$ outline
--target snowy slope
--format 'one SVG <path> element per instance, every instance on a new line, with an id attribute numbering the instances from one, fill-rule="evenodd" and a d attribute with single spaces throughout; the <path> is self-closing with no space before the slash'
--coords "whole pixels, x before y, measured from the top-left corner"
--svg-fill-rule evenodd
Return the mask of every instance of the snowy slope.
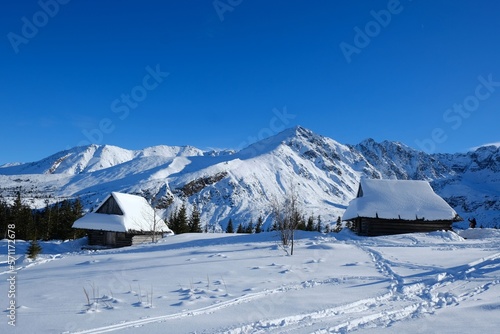
<path id="1" fill-rule="evenodd" d="M 26 174 L 66 174 L 73 175 L 86 172 L 91 172 L 108 168 L 130 161 L 136 158 L 156 156 L 168 157 L 183 156 L 194 156 L 204 154 L 201 150 L 188 146 L 183 147 L 171 146 L 157 146 L 151 147 L 141 150 L 133 151 L 110 145 L 92 145 L 77 147 L 72 149 L 59 152 L 40 161 L 26 164 L 17 164 L 12 166 L 4 165 L 1 169 L 1 173 L 5 175 Z"/>
<path id="2" fill-rule="evenodd" d="M 288 256 L 276 244 L 277 236 L 273 233 L 246 235 L 214 234 L 186 234 L 168 237 L 155 244 L 144 244 L 115 250 L 80 251 L 83 240 L 71 242 L 42 242 L 44 253 L 35 261 L 26 260 L 24 255 L 16 255 L 16 273 L 11 273 L 7 266 L 7 240 L 0 240 L 0 293 L 6 303 L 10 278 L 15 276 L 15 305 L 16 327 L 9 326 L 6 310 L 0 325 L 0 333 L 207 333 L 360 333 L 495 333 L 500 325 L 498 296 L 500 292 L 500 232 L 493 229 L 463 230 L 460 236 L 452 232 L 440 232 L 380 237 L 358 237 L 349 232 L 322 234 L 315 232 L 297 233 L 294 256 Z M 24 254 L 28 243 L 17 241 L 16 254 Z"/>
<path id="3" fill-rule="evenodd" d="M 476 217 L 479 225 L 490 226 L 500 225 L 500 158 L 499 147 L 493 146 L 481 147 L 472 152 L 453 154 L 428 154 L 414 150 L 400 143 L 386 141 L 379 143 L 369 139 L 357 145 L 344 145 L 300 127 L 295 127 L 256 143 L 238 152 L 226 151 L 205 152 L 190 146 L 181 147 L 159 146 L 134 151 L 112 146 L 89 145 L 60 152 L 38 162 L 0 166 L 0 194 L 9 200 L 19 188 L 32 206 L 44 206 L 44 199 L 49 196 L 54 201 L 64 198 L 80 197 L 86 208 L 93 209 L 113 190 L 141 195 L 162 204 L 166 214 L 184 201 L 198 204 L 204 222 L 216 229 L 224 228 L 230 217 L 235 224 L 255 222 L 258 217 L 268 218 L 270 200 L 281 199 L 290 188 L 294 188 L 303 212 L 307 215 L 321 216 L 324 223 L 332 223 L 340 216 L 356 193 L 360 178 L 408 179 L 427 180 L 438 194 L 444 197 L 463 218 Z"/>

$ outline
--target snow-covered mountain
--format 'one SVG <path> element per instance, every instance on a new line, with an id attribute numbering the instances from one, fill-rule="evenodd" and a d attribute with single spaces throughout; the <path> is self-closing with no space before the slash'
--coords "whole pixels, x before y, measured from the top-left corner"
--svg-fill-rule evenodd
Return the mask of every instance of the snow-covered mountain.
<path id="1" fill-rule="evenodd" d="M 63 198 L 80 197 L 87 208 L 92 210 L 111 190 L 143 195 L 168 213 L 183 202 L 196 203 L 202 212 L 202 219 L 211 226 L 224 228 L 230 217 L 237 224 L 255 222 L 260 215 L 269 222 L 270 201 L 282 199 L 291 188 L 296 192 L 303 212 L 307 215 L 321 216 L 324 223 L 332 223 L 340 216 L 356 193 L 359 180 L 362 176 L 372 178 L 422 179 L 431 181 L 433 188 L 451 204 L 463 218 L 476 217 L 479 225 L 490 226 L 500 225 L 500 147 L 492 145 L 478 148 L 472 152 L 452 154 L 426 154 L 399 143 L 386 141 L 379 143 L 368 139 L 356 145 L 345 145 L 301 127 L 294 127 L 239 151 L 205 151 L 192 147 L 155 146 L 141 150 L 130 150 L 108 145 L 90 145 L 59 152 L 38 162 L 0 166 L 0 194 L 5 198 L 12 198 L 19 188 L 33 206 L 41 207 L 48 196 L 54 202 Z"/>

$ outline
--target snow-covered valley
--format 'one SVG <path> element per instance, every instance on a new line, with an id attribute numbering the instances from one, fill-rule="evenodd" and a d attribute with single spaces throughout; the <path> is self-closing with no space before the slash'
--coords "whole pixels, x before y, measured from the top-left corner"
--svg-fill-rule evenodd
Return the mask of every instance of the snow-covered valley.
<path id="1" fill-rule="evenodd" d="M 248 235 L 220 234 L 186 234 L 166 237 L 156 244 L 147 244 L 111 250 L 81 251 L 80 247 L 84 240 L 61 242 L 42 242 L 43 254 L 35 261 L 27 260 L 24 255 L 17 255 L 15 275 L 7 267 L 7 240 L 0 241 L 0 292 L 6 297 L 10 277 L 15 276 L 16 327 L 8 325 L 8 309 L 0 326 L 1 333 L 99 333 L 112 332 L 135 333 L 341 333 L 349 332 L 374 333 L 424 333 L 495 332 L 500 324 L 498 316 L 500 287 L 500 231 L 493 229 L 474 229 L 455 232 L 439 232 L 378 237 L 359 237 L 346 230 L 339 233 L 300 232 L 297 237 L 294 256 L 288 256 L 278 245 L 276 235 L 272 232 Z M 17 241 L 16 254 L 25 254 L 27 242 Z"/>

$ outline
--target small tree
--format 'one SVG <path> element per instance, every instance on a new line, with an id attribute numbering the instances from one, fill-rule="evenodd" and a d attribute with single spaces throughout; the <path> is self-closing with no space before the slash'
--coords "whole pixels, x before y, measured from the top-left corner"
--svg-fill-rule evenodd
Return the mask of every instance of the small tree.
<path id="1" fill-rule="evenodd" d="M 169 226 L 172 231 L 176 234 L 180 234 L 189 232 L 189 229 L 187 216 L 185 203 L 184 202 L 179 210 L 175 210 L 171 215 L 169 219 Z"/>
<path id="2" fill-rule="evenodd" d="M 245 230 L 242 224 L 240 222 L 239 225 L 238 225 L 236 233 L 245 233 Z"/>
<path id="3" fill-rule="evenodd" d="M 181 233 L 185 233 L 189 231 L 188 220 L 187 215 L 187 211 L 185 203 L 184 202 L 179 210 L 177 218 Z"/>
<path id="4" fill-rule="evenodd" d="M 251 220 L 250 223 L 246 226 L 245 231 L 245 233 L 252 234 L 253 232 L 253 223 Z"/>
<path id="5" fill-rule="evenodd" d="M 33 214 L 31 209 L 28 205 L 24 204 L 21 196 L 21 192 L 20 190 L 16 192 L 16 197 L 13 204 L 10 208 L 10 215 L 9 224 L 14 223 L 16 227 L 16 238 L 26 240 L 30 239 L 34 239 L 35 231 L 36 226 L 34 226 L 33 218 Z"/>
<path id="6" fill-rule="evenodd" d="M 306 231 L 313 231 L 314 229 L 314 219 L 312 215 L 310 216 L 309 217 L 307 221 L 306 227 Z"/>
<path id="7" fill-rule="evenodd" d="M 27 250 L 27 253 L 26 253 L 28 257 L 29 258 L 34 260 L 42 250 L 42 249 L 37 240 L 35 239 L 33 239 L 30 243 L 30 245 Z"/>
<path id="8" fill-rule="evenodd" d="M 177 224 L 177 209 L 173 210 L 175 211 L 171 211 L 169 216 L 167 222 L 168 227 L 175 233 L 176 233 L 175 228 Z"/>
<path id="9" fill-rule="evenodd" d="M 290 255 L 293 255 L 294 247 L 294 235 L 295 231 L 301 222 L 302 221 L 302 217 L 299 211 L 298 204 L 297 195 L 292 183 L 290 187 L 288 196 L 286 196 L 282 203 L 275 199 L 271 204 L 271 209 L 274 220 L 274 225 L 280 236 L 281 244 L 286 252 L 289 245 L 290 247 Z"/>
<path id="10" fill-rule="evenodd" d="M 157 212 L 156 209 L 158 206 L 153 205 L 152 199 L 149 203 L 149 206 L 145 206 L 141 208 L 141 215 L 144 220 L 137 220 L 135 223 L 138 230 L 145 229 L 144 233 L 150 236 L 153 243 L 156 243 L 163 230 L 165 222 L 163 220 Z M 148 222 L 147 223 L 147 229 L 143 225 L 143 221 Z"/>
<path id="11" fill-rule="evenodd" d="M 194 204 L 190 219 L 188 224 L 189 228 L 189 232 L 194 233 L 201 233 L 202 231 L 201 224 L 200 213 L 196 204 Z"/>
<path id="12" fill-rule="evenodd" d="M 256 233 L 261 233 L 262 231 L 263 220 L 262 216 L 259 216 L 256 227 L 255 232 Z"/>
<path id="13" fill-rule="evenodd" d="M 340 216 L 339 216 L 336 222 L 336 224 L 333 230 L 333 232 L 337 233 L 341 232 L 342 228 L 343 228 L 342 225 L 342 221 Z"/>
<path id="14" fill-rule="evenodd" d="M 52 226 L 51 213 L 52 209 L 49 205 L 50 202 L 49 199 L 45 199 L 44 204 L 45 202 L 45 208 L 43 212 L 43 214 L 44 218 L 41 225 L 43 229 L 42 238 L 45 240 L 50 240 L 52 231 Z"/>
<path id="15" fill-rule="evenodd" d="M 317 217 L 317 227 L 316 225 L 317 231 L 321 233 L 322 231 L 322 224 L 321 217 L 319 214 Z"/>
<path id="16" fill-rule="evenodd" d="M 10 210 L 8 205 L 0 197 L 0 238 L 4 238 L 5 239 L 7 238 L 8 224 L 9 219 L 8 218 L 9 212 Z"/>
<path id="17" fill-rule="evenodd" d="M 328 224 L 326 224 L 324 229 L 324 233 L 330 233 L 331 232 L 330 229 L 330 225 Z"/>
<path id="18" fill-rule="evenodd" d="M 299 214 L 296 216 L 297 222 L 296 230 L 307 230 L 306 221 L 305 222 L 305 217 Z"/>
<path id="19" fill-rule="evenodd" d="M 226 233 L 234 233 L 234 229 L 232 221 L 232 219 L 230 218 L 227 225 L 226 229 Z"/>

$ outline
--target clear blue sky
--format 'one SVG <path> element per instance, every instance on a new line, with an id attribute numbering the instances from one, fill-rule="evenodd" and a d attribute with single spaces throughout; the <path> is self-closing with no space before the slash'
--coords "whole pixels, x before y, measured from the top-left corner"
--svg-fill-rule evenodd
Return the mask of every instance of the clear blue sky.
<path id="1" fill-rule="evenodd" d="M 416 148 L 437 152 L 465 151 L 471 147 L 500 140 L 500 3 L 496 1 L 443 1 L 417 0 L 261 1 L 257 0 L 107 1 L 20 0 L 4 3 L 0 15 L 1 53 L 0 74 L 1 146 L 0 163 L 36 161 L 58 151 L 91 141 L 134 149 L 157 145 L 191 145 L 201 148 L 237 148 L 287 127 L 300 125 L 341 142 L 353 144 L 367 138 L 395 140 Z"/>

